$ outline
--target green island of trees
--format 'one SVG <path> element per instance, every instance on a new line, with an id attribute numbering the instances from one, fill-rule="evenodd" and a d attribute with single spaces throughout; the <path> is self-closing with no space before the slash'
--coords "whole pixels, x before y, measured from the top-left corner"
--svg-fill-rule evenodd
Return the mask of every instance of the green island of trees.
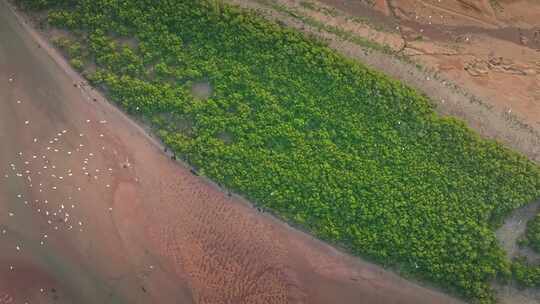
<path id="1" fill-rule="evenodd" d="M 532 269 L 524 264 L 512 265 L 496 240 L 494 230 L 509 212 L 540 197 L 540 169 L 535 163 L 495 142 L 482 139 L 457 119 L 437 115 L 428 99 L 413 89 L 340 55 L 321 42 L 264 19 L 256 14 L 215 1 L 91 0 L 18 0 L 24 8 L 49 9 L 48 24 L 74 31 L 81 49 L 62 42 L 67 53 L 75 53 L 75 64 L 93 84 L 104 89 L 112 100 L 130 113 L 151 123 L 166 144 L 199 172 L 289 221 L 305 228 L 322 239 L 345 246 L 353 253 L 398 270 L 403 274 L 429 281 L 466 298 L 485 303 L 495 301 L 490 282 Z M 195 97 L 194 86 L 202 83 L 212 88 L 208 98 Z"/>

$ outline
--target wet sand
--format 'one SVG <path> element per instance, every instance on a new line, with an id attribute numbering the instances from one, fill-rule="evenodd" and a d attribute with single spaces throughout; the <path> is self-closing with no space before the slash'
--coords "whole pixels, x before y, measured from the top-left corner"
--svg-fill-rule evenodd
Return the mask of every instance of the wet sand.
<path id="1" fill-rule="evenodd" d="M 139 127 L 85 84 L 53 50 L 16 20 L 4 1 L 0 3 L 0 303 L 315 303 L 459 303 L 439 292 L 416 285 L 376 266 L 348 256 L 256 210 L 243 200 L 190 173 L 189 168 L 164 154 L 161 147 Z"/>

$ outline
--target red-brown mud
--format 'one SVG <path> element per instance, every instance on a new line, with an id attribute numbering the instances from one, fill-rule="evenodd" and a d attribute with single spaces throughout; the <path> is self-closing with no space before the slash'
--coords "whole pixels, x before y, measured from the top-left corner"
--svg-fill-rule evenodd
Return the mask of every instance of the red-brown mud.
<path id="1" fill-rule="evenodd" d="M 156 142 L 69 69 L 63 59 L 20 19 L 16 20 L 6 3 L 0 2 L 0 303 L 229 303 L 233 304 L 282 303 L 459 303 L 437 291 L 416 285 L 369 263 L 348 256 L 256 210 L 243 200 L 192 174 L 186 166 L 170 159 Z"/>

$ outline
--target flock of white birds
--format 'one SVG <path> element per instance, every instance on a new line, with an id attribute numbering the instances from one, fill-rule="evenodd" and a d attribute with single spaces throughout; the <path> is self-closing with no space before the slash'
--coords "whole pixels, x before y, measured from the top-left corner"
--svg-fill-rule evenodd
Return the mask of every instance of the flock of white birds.
<path id="1" fill-rule="evenodd" d="M 83 232 L 85 225 L 82 215 L 78 214 L 79 198 L 84 197 L 84 189 L 89 183 L 96 184 L 91 190 L 102 187 L 106 190 L 111 188 L 113 167 L 99 167 L 100 163 L 97 159 L 97 153 L 87 150 L 88 141 L 84 133 L 79 133 L 67 139 L 71 131 L 63 128 L 48 139 L 33 138 L 31 143 L 34 148 L 18 152 L 4 169 L 3 182 L 10 190 L 17 193 L 6 207 L 8 218 L 18 224 L 28 219 L 27 215 L 21 215 L 17 220 L 18 215 L 27 211 L 20 207 L 20 203 L 30 212 L 34 212 L 44 221 L 39 224 L 41 237 L 38 241 L 40 246 L 46 246 L 48 238 L 54 233 L 58 231 Z M 81 123 L 86 123 L 88 127 L 96 129 L 96 124 L 105 125 L 107 120 L 93 121 L 89 119 Z M 13 249 L 21 253 L 25 248 L 25 244 L 20 240 Z M 9 227 L 0 223 L 1 235 L 9 235 Z M 32 124 L 30 120 L 24 120 L 24 128 L 31 128 Z M 16 271 L 15 265 L 9 265 L 9 271 Z M 20 105 L 25 102 L 16 99 L 16 104 Z M 101 146 L 101 152 L 106 150 L 106 146 Z M 100 139 L 105 138 L 104 134 L 99 134 Z M 113 207 L 108 207 L 107 212 L 111 212 Z M 9 78 L 9 82 L 13 82 L 15 78 Z"/>

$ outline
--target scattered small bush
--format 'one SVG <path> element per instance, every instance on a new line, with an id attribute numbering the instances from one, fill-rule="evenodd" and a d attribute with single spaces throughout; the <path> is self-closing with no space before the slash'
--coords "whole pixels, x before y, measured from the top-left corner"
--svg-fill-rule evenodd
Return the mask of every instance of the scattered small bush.
<path id="1" fill-rule="evenodd" d="M 81 71 L 83 70 L 84 66 L 83 60 L 76 58 L 70 60 L 70 63 L 76 70 Z"/>

